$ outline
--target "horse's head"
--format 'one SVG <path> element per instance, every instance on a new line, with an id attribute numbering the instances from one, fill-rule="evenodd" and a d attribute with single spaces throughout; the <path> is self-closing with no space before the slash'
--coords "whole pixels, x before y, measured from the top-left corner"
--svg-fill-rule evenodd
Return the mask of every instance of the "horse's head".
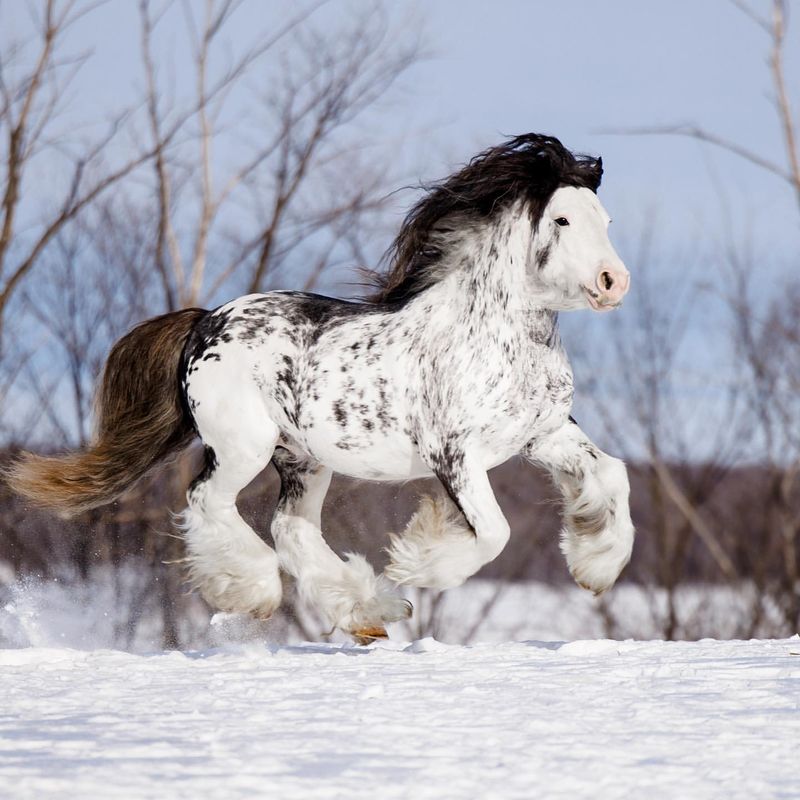
<path id="1" fill-rule="evenodd" d="M 430 186 L 408 215 L 389 252 L 391 269 L 377 279 L 381 289 L 370 299 L 384 303 L 403 303 L 449 274 L 470 265 L 476 268 L 474 238 L 494 237 L 505 221 L 505 242 L 512 238 L 520 245 L 515 269 L 511 257 L 505 263 L 506 275 L 520 279 L 519 266 L 525 261 L 527 292 L 539 307 L 562 310 L 590 307 L 600 311 L 618 306 L 629 286 L 629 274 L 608 240 L 607 230 L 609 218 L 596 196 L 603 172 L 601 159 L 573 154 L 554 137 L 531 133 L 512 138 L 475 156 L 469 163 L 442 182 Z"/>
<path id="2" fill-rule="evenodd" d="M 619 306 L 629 287 L 630 275 L 610 242 L 608 235 L 609 216 L 591 187 L 574 185 L 563 185 L 554 190 L 542 211 L 536 227 L 528 268 L 529 279 L 538 300 L 554 310 L 569 310 L 589 307 L 597 311 L 605 311 Z"/>

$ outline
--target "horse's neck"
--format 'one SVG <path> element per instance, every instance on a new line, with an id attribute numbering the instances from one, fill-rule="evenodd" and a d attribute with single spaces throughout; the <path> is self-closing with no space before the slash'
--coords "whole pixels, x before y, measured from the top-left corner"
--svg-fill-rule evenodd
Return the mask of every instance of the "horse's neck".
<path id="1" fill-rule="evenodd" d="M 437 309 L 448 308 L 452 313 L 447 315 L 448 323 L 467 327 L 476 341 L 496 339 L 497 331 L 501 330 L 527 344 L 557 346 L 557 313 L 538 305 L 526 276 L 529 254 L 536 246 L 535 236 L 527 219 L 508 215 L 496 224 L 464 241 L 450 257 L 456 259 L 456 265 L 446 277 L 423 293 L 427 305 Z"/>

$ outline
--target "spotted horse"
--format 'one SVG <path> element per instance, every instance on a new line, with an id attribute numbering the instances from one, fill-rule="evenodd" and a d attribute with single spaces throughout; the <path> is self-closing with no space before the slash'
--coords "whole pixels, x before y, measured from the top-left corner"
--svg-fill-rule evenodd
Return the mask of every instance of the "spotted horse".
<path id="1" fill-rule="evenodd" d="M 598 594 L 611 587 L 631 555 L 634 533 L 629 511 L 629 483 L 623 462 L 600 451 L 570 416 L 573 376 L 558 334 L 557 313 L 577 309 L 608 310 L 619 306 L 629 287 L 629 274 L 607 237 L 609 217 L 596 195 L 602 177 L 602 159 L 573 154 L 553 137 L 527 133 L 484 151 L 448 178 L 429 187 L 405 218 L 372 295 L 357 303 L 289 290 L 246 295 L 213 310 L 185 309 L 143 322 L 113 346 L 99 390 L 97 437 L 87 451 L 53 458 L 24 454 L 5 475 L 13 489 L 39 503 L 70 514 L 110 502 L 157 463 L 199 437 L 205 449 L 205 466 L 188 491 L 188 505 L 179 522 L 191 581 L 214 608 L 268 617 L 281 603 L 281 569 L 293 576 L 303 597 L 333 625 L 362 640 L 385 635 L 385 624 L 406 617 L 412 609 L 400 594 L 403 585 L 444 589 L 457 586 L 504 550 L 510 529 L 490 486 L 487 471 L 518 454 L 548 470 L 564 497 L 561 549 L 576 583 Z M 326 543 L 321 528 L 321 509 L 333 472 L 369 481 L 401 481 L 435 475 L 445 491 L 424 499 L 402 533 L 391 537 L 388 566 L 378 575 L 361 555 L 338 556 Z M 237 494 L 272 462 L 283 485 L 271 525 L 274 548 L 256 534 L 237 511 Z"/>

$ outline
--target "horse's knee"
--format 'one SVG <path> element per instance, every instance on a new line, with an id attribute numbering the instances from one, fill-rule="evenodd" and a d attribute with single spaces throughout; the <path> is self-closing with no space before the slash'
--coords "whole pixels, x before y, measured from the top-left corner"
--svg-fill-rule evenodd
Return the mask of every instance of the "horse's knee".
<path id="1" fill-rule="evenodd" d="M 604 491 L 616 498 L 622 496 L 627 498 L 630 491 L 627 469 L 623 461 L 617 458 L 610 456 L 604 454 L 599 461 L 597 467 L 597 477 Z"/>
<path id="2" fill-rule="evenodd" d="M 332 471 L 310 458 L 300 458 L 282 447 L 277 447 L 273 453 L 272 462 L 278 472 L 281 482 L 281 490 L 278 502 L 278 510 L 305 518 L 318 528 L 321 526 L 321 511 L 332 477 Z"/>
<path id="3" fill-rule="evenodd" d="M 457 587 L 485 564 L 497 557 L 509 540 L 510 528 L 502 514 L 481 517 L 474 525 L 468 522 L 466 516 L 458 506 L 441 496 L 423 498 L 418 509 L 409 521 L 403 534 L 392 535 L 389 550 L 390 562 L 384 573 L 394 582 L 400 584 L 441 590 Z"/>

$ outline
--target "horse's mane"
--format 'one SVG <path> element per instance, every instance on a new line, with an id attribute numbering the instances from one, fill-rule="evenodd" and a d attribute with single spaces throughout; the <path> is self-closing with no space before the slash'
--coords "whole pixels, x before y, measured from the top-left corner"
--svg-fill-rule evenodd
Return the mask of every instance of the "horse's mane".
<path id="1" fill-rule="evenodd" d="M 530 133 L 509 139 L 501 145 L 485 149 L 460 170 L 439 183 L 424 187 L 425 194 L 408 213 L 396 238 L 384 257 L 389 269 L 375 275 L 376 290 L 368 299 L 376 303 L 401 304 L 422 291 L 437 279 L 436 265 L 444 254 L 442 244 L 453 230 L 442 224 L 448 218 L 460 227 L 490 219 L 521 199 L 527 203 L 535 225 L 538 221 L 553 192 L 562 185 L 587 187 L 596 193 L 602 177 L 602 159 L 572 154 L 555 137 Z"/>

